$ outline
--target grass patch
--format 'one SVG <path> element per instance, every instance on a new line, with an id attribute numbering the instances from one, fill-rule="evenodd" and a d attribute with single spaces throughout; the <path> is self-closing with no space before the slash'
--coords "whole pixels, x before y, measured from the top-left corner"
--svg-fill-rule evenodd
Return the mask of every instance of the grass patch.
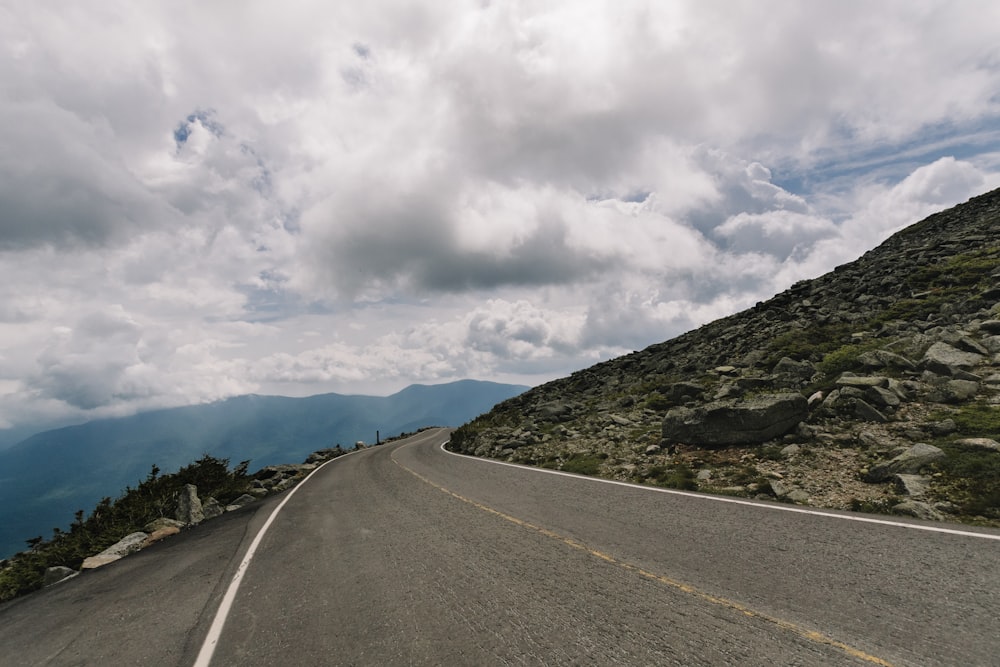
<path id="1" fill-rule="evenodd" d="M 661 487 L 683 490 L 698 490 L 698 485 L 694 471 L 684 463 L 675 463 L 677 464 L 653 466 L 649 469 L 646 481 Z"/>
<path id="2" fill-rule="evenodd" d="M 950 487 L 949 497 L 958 505 L 962 513 L 971 516 L 981 516 L 994 520 L 1000 520 L 1000 454 L 994 451 L 941 442 L 939 446 L 948 455 L 936 464 L 937 469 L 943 474 L 938 484 Z"/>
<path id="3" fill-rule="evenodd" d="M 600 466 L 606 456 L 602 457 L 599 455 L 591 453 L 576 453 L 569 457 L 561 466 L 562 471 L 586 475 L 598 475 Z"/>
<path id="4" fill-rule="evenodd" d="M 956 411 L 946 415 L 955 421 L 960 434 L 973 437 L 986 437 L 1000 440 L 1000 406 L 978 402 L 965 405 Z"/>

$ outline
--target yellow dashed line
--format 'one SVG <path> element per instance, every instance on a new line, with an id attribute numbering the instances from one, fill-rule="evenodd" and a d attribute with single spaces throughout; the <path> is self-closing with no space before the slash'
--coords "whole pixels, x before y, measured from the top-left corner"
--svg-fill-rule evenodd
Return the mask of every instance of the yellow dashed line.
<path id="1" fill-rule="evenodd" d="M 591 548 L 571 538 L 504 513 L 458 494 L 430 480 L 393 459 L 394 463 L 427 484 L 453 497 L 478 509 L 521 527 L 531 530 L 642 577 L 681 591 L 705 601 L 743 614 L 748 617 L 765 621 L 808 640 L 835 648 L 854 658 L 883 667 L 893 667 L 890 662 L 867 653 L 816 631 L 804 628 L 792 622 L 753 610 L 735 601 L 709 594 L 692 586 L 665 576 L 650 572 L 639 567 L 619 560 L 608 554 Z"/>

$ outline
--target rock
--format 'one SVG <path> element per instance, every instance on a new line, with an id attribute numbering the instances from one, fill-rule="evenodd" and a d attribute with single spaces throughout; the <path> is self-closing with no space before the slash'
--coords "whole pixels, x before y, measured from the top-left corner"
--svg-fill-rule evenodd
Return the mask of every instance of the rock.
<path id="1" fill-rule="evenodd" d="M 811 407 L 822 402 L 824 398 L 824 393 L 821 391 L 817 391 L 808 397 L 807 402 L 807 406 Z"/>
<path id="2" fill-rule="evenodd" d="M 148 535 L 142 532 L 136 532 L 128 535 L 98 554 L 85 559 L 80 569 L 94 569 L 115 561 L 142 548 Z"/>
<path id="3" fill-rule="evenodd" d="M 930 424 L 928 428 L 933 436 L 943 437 L 951 434 L 957 431 L 957 425 L 955 421 L 949 418 L 941 421 Z"/>
<path id="4" fill-rule="evenodd" d="M 180 533 L 180 528 L 172 526 L 167 526 L 150 533 L 140 548 L 145 548 L 165 538 Z"/>
<path id="5" fill-rule="evenodd" d="M 758 395 L 744 401 L 724 401 L 712 402 L 696 408 L 673 408 L 668 411 L 662 426 L 662 437 L 667 442 L 709 446 L 762 443 L 785 434 L 797 426 L 807 415 L 807 400 L 799 393 L 782 393 Z"/>
<path id="6" fill-rule="evenodd" d="M 664 395 L 675 405 L 699 399 L 704 395 L 705 391 L 701 385 L 691 382 L 680 382 L 670 385 Z"/>
<path id="7" fill-rule="evenodd" d="M 785 483 L 779 480 L 770 480 L 769 483 L 772 491 L 777 498 L 782 498 L 788 495 L 791 490 Z"/>
<path id="8" fill-rule="evenodd" d="M 338 444 L 337 446 L 316 451 L 312 453 L 305 459 L 304 463 L 309 463 L 316 464 L 321 463 L 344 454 L 345 452 Z"/>
<path id="9" fill-rule="evenodd" d="M 123 556 L 105 555 L 98 555 L 85 558 L 81 565 L 81 570 L 95 569 L 115 561 L 120 560 Z"/>
<path id="10" fill-rule="evenodd" d="M 216 499 L 212 497 L 209 497 L 204 500 L 202 504 L 204 519 L 206 520 L 218 517 L 219 516 L 224 513 L 224 509 Z"/>
<path id="11" fill-rule="evenodd" d="M 880 368 L 891 368 L 901 370 L 912 371 L 916 370 L 916 365 L 908 359 L 898 354 L 885 350 L 876 350 L 863 353 L 859 357 L 859 361 L 864 365 L 869 368 L 875 369 Z"/>
<path id="12" fill-rule="evenodd" d="M 874 387 L 889 387 L 889 378 L 880 376 L 861 376 L 843 375 L 837 379 L 836 384 L 841 387 L 869 388 Z"/>
<path id="13" fill-rule="evenodd" d="M 939 448 L 923 443 L 917 443 L 889 461 L 872 466 L 865 479 L 870 482 L 880 482 L 888 480 L 894 475 L 905 474 L 916 474 L 925 466 L 945 457 L 945 453 Z"/>
<path id="14" fill-rule="evenodd" d="M 644 452 L 646 456 L 654 455 L 660 452 L 662 448 L 658 445 L 652 444 L 645 448 Z"/>
<path id="15" fill-rule="evenodd" d="M 924 502 L 913 500 L 907 500 L 892 507 L 894 513 L 926 520 L 943 520 L 944 516 L 930 505 Z"/>
<path id="16" fill-rule="evenodd" d="M 249 504 L 257 500 L 254 496 L 247 494 L 243 494 L 231 502 L 225 509 L 227 511 L 233 511 Z"/>
<path id="17" fill-rule="evenodd" d="M 558 423 L 568 421 L 573 418 L 574 409 L 572 405 L 568 403 L 559 401 L 552 401 L 539 405 L 534 414 L 539 421 L 545 423 Z"/>
<path id="18" fill-rule="evenodd" d="M 153 533 L 164 528 L 172 527 L 180 529 L 187 525 L 182 522 L 171 518 L 162 517 L 149 522 L 144 527 L 144 532 L 149 533 Z"/>
<path id="19" fill-rule="evenodd" d="M 940 389 L 942 393 L 943 402 L 950 403 L 956 403 L 968 401 L 976 396 L 979 392 L 980 386 L 978 382 L 967 380 L 956 380 L 948 380 Z"/>
<path id="20" fill-rule="evenodd" d="M 788 357 L 784 357 L 777 362 L 772 370 L 773 375 L 785 376 L 803 380 L 809 380 L 815 375 L 816 371 L 815 366 L 811 363 L 807 361 L 796 362 Z"/>
<path id="21" fill-rule="evenodd" d="M 980 329 L 991 334 L 1000 334 L 1000 320 L 992 319 L 980 323 Z"/>
<path id="22" fill-rule="evenodd" d="M 800 445 L 796 444 L 790 444 L 780 449 L 780 455 L 784 458 L 789 458 L 799 453 L 801 449 Z"/>
<path id="23" fill-rule="evenodd" d="M 925 353 L 921 363 L 924 368 L 940 375 L 953 375 L 957 369 L 968 370 L 974 367 L 983 360 L 983 356 L 973 352 L 966 352 L 943 342 L 936 342 Z"/>
<path id="24" fill-rule="evenodd" d="M 892 477 L 900 491 L 900 492 L 913 498 L 923 497 L 929 489 L 930 485 L 930 479 L 926 476 L 910 474 L 897 474 Z"/>
<path id="25" fill-rule="evenodd" d="M 993 354 L 1000 353 L 1000 335 L 995 335 L 985 338 L 982 342 L 984 347 L 989 350 Z"/>
<path id="26" fill-rule="evenodd" d="M 46 569 L 43 579 L 43 586 L 46 587 L 73 577 L 78 575 L 79 572 L 68 567 L 64 566 L 53 566 Z"/>
<path id="27" fill-rule="evenodd" d="M 122 557 L 139 550 L 148 536 L 145 532 L 135 532 L 126 536 L 114 544 L 102 551 L 99 555 L 116 555 Z"/>
<path id="28" fill-rule="evenodd" d="M 888 418 L 880 411 L 862 399 L 854 399 L 854 412 L 856 417 L 864 421 L 868 421 L 878 423 L 884 423 L 888 422 Z"/>
<path id="29" fill-rule="evenodd" d="M 956 348 L 966 352 L 985 356 L 989 353 L 983 346 L 967 335 L 960 335 L 953 339 L 948 341 L 950 343 Z"/>
<path id="30" fill-rule="evenodd" d="M 709 481 L 712 477 L 712 471 L 709 469 L 700 469 L 696 475 L 696 479 L 699 481 Z"/>
<path id="31" fill-rule="evenodd" d="M 178 498 L 177 509 L 175 515 L 178 520 L 190 525 L 196 525 L 204 519 L 204 515 L 201 502 L 197 494 L 197 486 L 187 483 Z"/>
<path id="32" fill-rule="evenodd" d="M 995 440 L 987 438 L 966 438 L 964 439 L 956 440 L 954 444 L 965 447 L 982 449 L 996 451 L 1000 452 L 1000 444 Z"/>
<path id="33" fill-rule="evenodd" d="M 884 388 L 880 386 L 872 386 L 865 390 L 865 397 L 873 404 L 881 407 L 894 408 L 898 407 L 901 403 L 900 398 L 897 394 L 889 389 Z"/>
<path id="34" fill-rule="evenodd" d="M 808 501 L 810 497 L 808 493 L 801 489 L 793 489 L 784 497 L 793 502 L 798 503 L 804 503 Z"/>

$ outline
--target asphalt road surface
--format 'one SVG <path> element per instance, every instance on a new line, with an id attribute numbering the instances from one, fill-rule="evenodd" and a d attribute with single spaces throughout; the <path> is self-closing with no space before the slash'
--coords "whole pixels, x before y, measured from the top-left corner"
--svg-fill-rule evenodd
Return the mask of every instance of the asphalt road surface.
<path id="1" fill-rule="evenodd" d="M 999 665 L 1000 656 L 1000 531 L 877 517 L 795 512 L 793 506 L 744 502 L 609 483 L 461 457 L 440 450 L 448 431 L 433 429 L 405 441 L 365 450 L 331 461 L 293 491 L 224 516 L 108 566 L 0 607 L 0 665 L 33 665 Z"/>

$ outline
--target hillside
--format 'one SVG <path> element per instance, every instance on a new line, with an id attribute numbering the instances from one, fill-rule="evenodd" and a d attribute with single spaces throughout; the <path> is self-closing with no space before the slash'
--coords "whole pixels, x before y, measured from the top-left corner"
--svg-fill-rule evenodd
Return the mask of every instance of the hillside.
<path id="1" fill-rule="evenodd" d="M 78 509 L 89 509 L 105 496 L 115 497 L 126 487 L 144 478 L 154 464 L 169 473 L 206 454 L 235 463 L 249 459 L 251 472 L 268 465 L 302 461 L 312 451 L 341 444 L 347 447 L 360 440 L 373 444 L 378 429 L 385 438 L 426 426 L 460 424 L 490 409 L 494 404 L 524 391 L 527 387 L 469 380 L 431 386 L 413 385 L 389 397 L 329 394 L 300 398 L 248 395 L 203 405 L 153 411 L 124 418 L 102 420 L 36 434 L 0 454 L 0 558 L 24 548 L 26 539 L 50 533 L 54 527 L 66 528 Z"/>
<path id="2" fill-rule="evenodd" d="M 834 508 L 853 509 L 1000 525 L 1000 290 L 1000 193 L 997 189 L 904 229 L 859 259 L 814 280 L 802 281 L 767 301 L 673 339 L 540 386 L 503 403 L 453 434 L 452 447 L 462 452 L 629 481 Z"/>

